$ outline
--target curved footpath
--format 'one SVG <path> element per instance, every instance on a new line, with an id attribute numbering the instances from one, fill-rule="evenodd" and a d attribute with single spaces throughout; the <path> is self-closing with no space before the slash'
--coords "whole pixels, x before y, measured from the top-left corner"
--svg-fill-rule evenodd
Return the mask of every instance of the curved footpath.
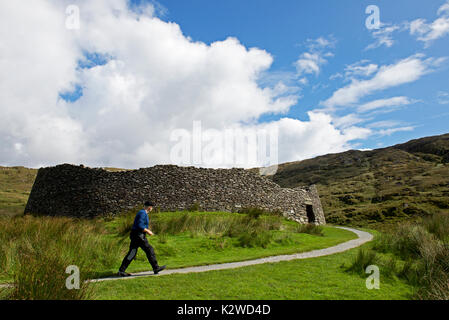
<path id="1" fill-rule="evenodd" d="M 283 261 L 312 258 L 330 255 L 346 251 L 358 247 L 367 242 L 371 241 L 374 237 L 370 233 L 351 228 L 343 227 L 335 227 L 350 231 L 354 233 L 358 236 L 358 239 L 351 240 L 332 247 L 295 254 L 289 255 L 282 255 L 244 261 L 229 263 L 217 264 L 185 268 L 165 270 L 158 275 L 154 275 L 152 271 L 135 273 L 128 277 L 112 277 L 88 280 L 88 282 L 94 282 L 132 279 L 140 277 L 154 276 L 161 276 L 173 274 L 192 273 L 204 272 L 208 271 L 230 269 L 266 263 L 273 263 Z"/>

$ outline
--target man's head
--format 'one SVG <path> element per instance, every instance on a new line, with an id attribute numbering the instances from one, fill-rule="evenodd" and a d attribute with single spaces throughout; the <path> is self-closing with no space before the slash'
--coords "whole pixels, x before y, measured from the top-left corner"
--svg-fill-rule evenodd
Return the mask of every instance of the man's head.
<path id="1" fill-rule="evenodd" d="M 146 201 L 144 204 L 144 210 L 146 210 L 148 212 L 152 211 L 153 207 L 154 207 L 154 203 L 150 201 Z"/>

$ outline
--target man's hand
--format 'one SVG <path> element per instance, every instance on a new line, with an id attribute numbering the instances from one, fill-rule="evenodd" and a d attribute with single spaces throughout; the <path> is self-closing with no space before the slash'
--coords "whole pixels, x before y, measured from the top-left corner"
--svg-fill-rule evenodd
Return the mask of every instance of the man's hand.
<path id="1" fill-rule="evenodd" d="M 144 229 L 143 232 L 149 234 L 147 235 L 153 236 L 154 234 L 151 230 L 147 229 Z"/>

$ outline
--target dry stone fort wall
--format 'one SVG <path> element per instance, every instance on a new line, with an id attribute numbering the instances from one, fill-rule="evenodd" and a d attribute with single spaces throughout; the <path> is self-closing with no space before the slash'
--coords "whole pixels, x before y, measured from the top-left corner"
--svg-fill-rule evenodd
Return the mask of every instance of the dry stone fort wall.
<path id="1" fill-rule="evenodd" d="M 323 209 L 315 186 L 291 189 L 281 187 L 272 181 L 253 172 L 242 169 L 209 169 L 168 165 L 161 165 L 137 170 L 113 172 L 98 168 L 93 169 L 82 166 L 65 164 L 39 169 L 24 213 L 31 213 L 55 216 L 92 217 L 105 214 L 114 214 L 139 206 L 149 198 L 163 211 L 185 210 L 196 204 L 204 211 L 237 211 L 242 208 L 255 207 L 273 211 L 280 211 L 287 217 L 301 223 L 312 222 L 318 224 L 325 224 Z"/>

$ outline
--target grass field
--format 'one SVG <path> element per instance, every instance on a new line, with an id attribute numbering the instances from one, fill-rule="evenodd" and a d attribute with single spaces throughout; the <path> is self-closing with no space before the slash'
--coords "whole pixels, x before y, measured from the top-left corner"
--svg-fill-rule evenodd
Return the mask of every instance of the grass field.
<path id="1" fill-rule="evenodd" d="M 296 222 L 281 219 L 282 223 L 277 230 L 269 230 L 273 239 L 264 247 L 260 246 L 246 247 L 239 245 L 239 238 L 215 233 L 204 233 L 196 234 L 189 231 L 185 231 L 175 235 L 159 234 L 148 239 L 153 246 L 160 264 L 167 264 L 169 268 L 177 268 L 249 260 L 273 255 L 290 254 L 325 248 L 356 238 L 356 235 L 348 231 L 327 226 L 322 227 L 324 236 L 319 236 L 295 232 Z M 143 251 L 139 250 L 136 259 L 132 263 L 127 271 L 134 272 L 149 270 L 149 264 Z M 238 218 L 243 215 L 235 213 L 212 213 L 196 212 L 188 215 L 199 217 L 203 216 L 215 220 L 219 219 L 226 220 Z M 182 217 L 183 212 L 161 213 L 151 219 L 160 219 L 168 221 L 175 217 Z M 119 232 L 119 226 L 120 220 L 115 220 L 107 224 L 111 232 Z M 124 255 L 129 241 L 126 234 L 125 238 L 117 237 L 125 246 Z M 117 268 L 111 269 L 104 273 L 106 275 L 117 271 Z M 128 218 L 128 222 L 133 220 Z"/>
<path id="2" fill-rule="evenodd" d="M 134 210 L 113 218 L 100 218 L 88 220 L 58 217 L 46 217 L 18 216 L 11 218 L 4 217 L 0 219 L 0 282 L 15 282 L 20 289 L 12 297 L 18 299 L 74 299 L 92 297 L 89 295 L 71 296 L 64 290 L 65 268 L 69 265 L 77 265 L 80 269 L 82 279 L 86 279 L 112 275 L 116 273 L 129 245 L 129 230 L 135 214 Z M 301 252 L 329 247 L 357 237 L 351 232 L 328 226 L 306 230 L 280 216 L 267 213 L 258 217 L 239 213 L 172 212 L 152 214 L 150 224 L 157 235 L 150 238 L 150 242 L 154 247 L 160 264 L 167 264 L 169 268 L 176 268 L 246 260 L 269 256 Z M 151 270 L 143 251 L 139 252 L 127 271 L 134 272 Z"/>
<path id="3" fill-rule="evenodd" d="M 243 299 L 247 300 L 258 299 L 299 299 L 303 300 L 314 299 L 374 299 L 411 299 L 413 292 L 413 288 L 405 282 L 394 277 L 381 278 L 380 290 L 368 290 L 365 285 L 366 277 L 345 271 L 345 266 L 349 266 L 357 254 L 357 248 L 343 253 L 317 258 L 259 265 L 220 271 L 215 271 L 193 274 L 179 274 L 155 277 L 104 282 L 94 284 L 96 299 L 125 299 L 129 300 L 150 299 L 190 299 L 194 300 L 223 299 Z M 371 247 L 369 243 L 364 247 Z"/>

